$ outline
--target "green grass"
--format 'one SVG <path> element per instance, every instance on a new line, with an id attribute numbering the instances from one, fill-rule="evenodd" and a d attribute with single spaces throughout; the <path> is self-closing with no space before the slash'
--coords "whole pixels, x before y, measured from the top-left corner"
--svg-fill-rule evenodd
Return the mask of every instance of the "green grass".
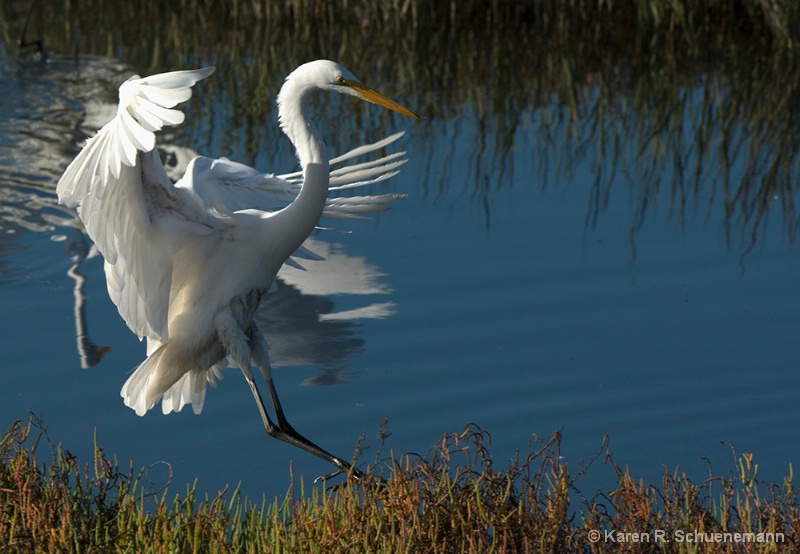
<path id="1" fill-rule="evenodd" d="M 55 447 L 39 425 L 17 423 L 0 439 L 0 552 L 412 552 L 788 552 L 800 550 L 800 512 L 790 470 L 782 485 L 759 483 L 753 455 L 742 453 L 730 475 L 710 477 L 697 485 L 684 475 L 666 472 L 660 484 L 644 484 L 625 471 L 601 448 L 595 460 L 573 469 L 560 459 L 560 434 L 556 434 L 504 468 L 496 468 L 491 458 L 489 432 L 469 425 L 462 434 L 448 434 L 424 456 L 403 455 L 379 467 L 387 481 L 385 486 L 364 486 L 348 481 L 334 488 L 289 489 L 286 496 L 254 504 L 235 491 L 224 491 L 214 498 L 196 498 L 195 485 L 182 494 L 148 491 L 142 484 L 143 471 L 121 466 L 96 446 L 94 460 L 83 464 L 61 447 Z M 575 478 L 604 463 L 612 466 L 617 475 L 616 489 L 588 497 L 575 489 Z M 752 539 L 776 537 L 765 543 L 711 542 L 700 544 L 676 541 L 682 536 L 698 537 L 693 533 L 729 533 Z M 607 537 L 634 539 L 633 533 L 652 533 L 661 529 L 671 542 L 652 543 L 614 542 Z M 601 541 L 591 543 L 592 531 L 601 531 Z"/>

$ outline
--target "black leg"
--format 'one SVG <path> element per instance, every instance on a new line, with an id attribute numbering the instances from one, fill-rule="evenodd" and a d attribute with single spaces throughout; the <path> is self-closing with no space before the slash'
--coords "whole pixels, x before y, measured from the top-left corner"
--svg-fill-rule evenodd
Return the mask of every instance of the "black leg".
<path id="1" fill-rule="evenodd" d="M 346 461 L 331 454 L 302 435 L 291 426 L 285 416 L 272 376 L 272 370 L 268 355 L 266 340 L 261 332 L 254 324 L 248 328 L 247 336 L 253 361 L 260 371 L 267 384 L 275 411 L 278 424 L 274 424 L 269 417 L 260 394 L 248 366 L 248 372 L 243 371 L 259 408 L 267 434 L 274 438 L 281 440 L 306 451 L 332 464 L 337 467 L 337 471 L 323 478 L 329 478 L 341 474 L 351 474 L 359 480 L 363 479 L 365 475 Z"/>

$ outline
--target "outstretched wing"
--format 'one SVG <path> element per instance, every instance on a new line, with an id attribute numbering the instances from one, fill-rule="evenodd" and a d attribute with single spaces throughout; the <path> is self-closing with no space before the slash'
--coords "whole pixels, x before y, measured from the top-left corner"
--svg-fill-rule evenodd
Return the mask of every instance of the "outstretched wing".
<path id="1" fill-rule="evenodd" d="M 166 174 L 155 148 L 155 132 L 166 126 L 183 123 L 184 114 L 173 107 L 191 97 L 191 85 L 213 73 L 213 67 L 194 71 L 179 71 L 142 78 L 134 76 L 120 87 L 118 114 L 92 138 L 66 170 L 57 187 L 59 201 L 67 206 L 76 207 L 88 234 L 104 257 L 109 294 L 129 327 L 140 337 L 146 336 L 158 340 L 166 337 L 167 312 L 172 272 L 171 236 L 183 233 L 205 234 L 219 229 L 221 222 L 214 219 L 192 195 L 176 188 Z"/>
<path id="2" fill-rule="evenodd" d="M 176 187 L 187 190 L 198 197 L 206 207 L 222 215 L 230 215 L 239 210 L 252 209 L 268 212 L 277 211 L 291 204 L 300 192 L 303 182 L 303 172 L 280 175 L 265 174 L 243 164 L 226 159 L 214 159 L 200 156 L 190 162 L 183 178 L 176 183 Z M 333 192 L 367 186 L 386 180 L 399 173 L 399 168 L 406 163 L 405 152 L 397 152 L 376 159 L 331 170 L 329 190 Z M 328 199 L 322 217 L 359 218 L 361 213 L 382 211 L 388 208 L 385 204 L 406 197 L 399 193 L 361 196 L 336 196 Z M 332 167 L 345 161 L 374 153 L 399 139 L 405 133 L 401 132 L 375 143 L 359 147 L 330 161 Z"/>

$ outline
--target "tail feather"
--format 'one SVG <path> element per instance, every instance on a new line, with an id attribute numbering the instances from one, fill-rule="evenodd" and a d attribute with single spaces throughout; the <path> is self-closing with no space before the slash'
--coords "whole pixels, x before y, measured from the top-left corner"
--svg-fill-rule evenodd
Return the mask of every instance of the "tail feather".
<path id="1" fill-rule="evenodd" d="M 121 392 L 125 405 L 133 409 L 138 416 L 143 416 L 161 400 L 163 414 L 181 411 L 185 405 L 191 404 L 194 414 L 201 413 L 204 403 L 207 384 L 216 385 L 216 379 L 222 379 L 222 369 L 227 366 L 227 358 L 207 369 L 184 368 L 169 356 L 170 342 L 168 341 L 149 354 L 144 362 L 138 366 L 122 387 Z"/>
<path id="2" fill-rule="evenodd" d="M 165 415 L 174 412 L 179 412 L 187 404 L 191 404 L 194 414 L 200 414 L 204 404 L 206 389 L 206 382 L 205 375 L 192 371 L 183 375 L 180 380 L 165 392 L 162 396 L 162 411 Z"/>
<path id="3" fill-rule="evenodd" d="M 164 345 L 146 358 L 146 360 L 139 365 L 125 383 L 122 388 L 120 393 L 124 401 L 125 405 L 131 408 L 140 416 L 144 416 L 148 410 L 154 406 L 160 396 L 148 395 L 147 393 L 150 388 L 150 384 L 154 380 L 158 366 L 158 362 L 164 351 Z"/>

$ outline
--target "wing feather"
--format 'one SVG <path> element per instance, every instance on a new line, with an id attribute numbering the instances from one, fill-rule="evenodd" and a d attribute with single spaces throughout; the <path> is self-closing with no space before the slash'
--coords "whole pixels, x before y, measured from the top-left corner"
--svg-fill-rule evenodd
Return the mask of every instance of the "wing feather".
<path id="1" fill-rule="evenodd" d="M 200 156 L 190 162 L 183 178 L 175 186 L 187 190 L 200 199 L 204 205 L 222 215 L 230 215 L 240 210 L 254 209 L 266 212 L 277 211 L 291 204 L 300 192 L 303 181 L 302 171 L 278 176 L 263 173 L 246 165 L 226 159 L 213 159 Z M 407 162 L 403 157 L 406 152 L 396 152 L 376 159 L 331 170 L 329 191 L 337 191 L 371 185 L 387 179 L 397 174 L 401 166 Z M 399 194 L 384 194 L 371 196 L 328 198 L 322 217 L 362 217 L 356 214 L 381 211 L 389 208 L 385 204 L 406 197 Z M 375 143 L 358 147 L 343 155 L 332 159 L 330 163 L 337 163 L 373 153 L 399 139 L 404 134 L 400 132 Z"/>
<path id="2" fill-rule="evenodd" d="M 166 339 L 166 326 L 172 270 L 172 254 L 163 230 L 206 233 L 214 222 L 193 197 L 175 188 L 166 174 L 155 149 L 155 131 L 183 122 L 184 114 L 173 107 L 191 97 L 191 85 L 213 73 L 213 67 L 199 70 L 174 72 L 145 78 L 133 77 L 120 86 L 120 102 L 116 117 L 91 138 L 60 179 L 57 189 L 60 203 L 77 208 L 88 234 L 104 257 L 109 294 L 129 327 L 141 338 L 147 336 L 157 340 Z M 169 225 L 170 218 L 180 223 Z"/>

